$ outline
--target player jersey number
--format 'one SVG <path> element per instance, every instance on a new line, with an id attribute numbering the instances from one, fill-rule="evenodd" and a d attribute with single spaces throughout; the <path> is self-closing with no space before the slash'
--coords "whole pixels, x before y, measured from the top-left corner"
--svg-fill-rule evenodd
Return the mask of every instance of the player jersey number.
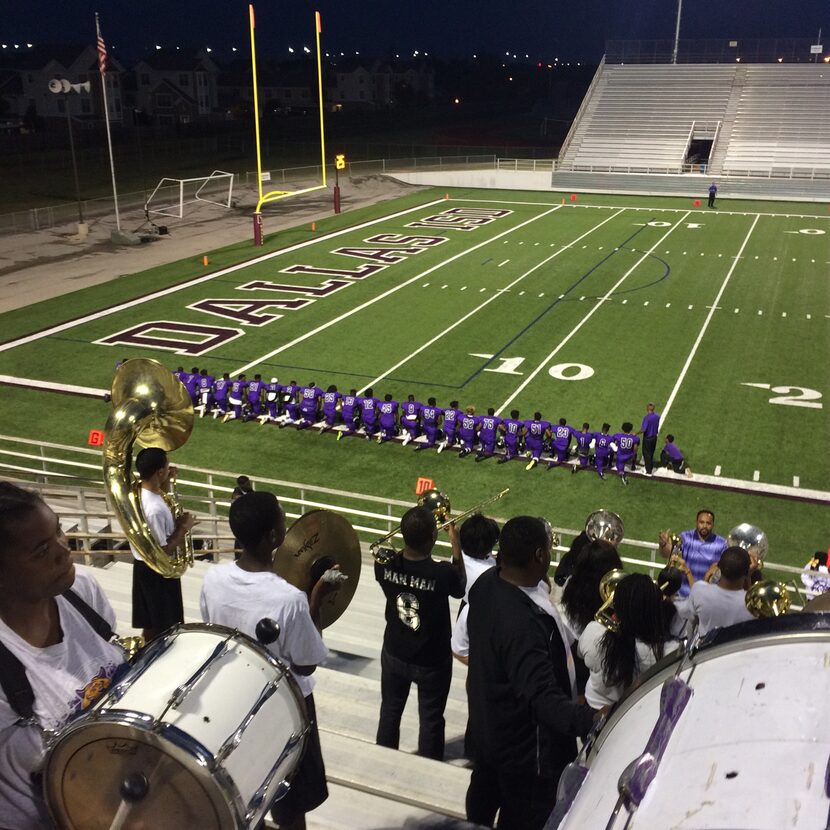
<path id="1" fill-rule="evenodd" d="M 404 625 L 414 631 L 417 631 L 420 627 L 421 622 L 419 612 L 419 601 L 417 597 L 410 593 L 400 593 L 395 600 L 399 618 Z"/>

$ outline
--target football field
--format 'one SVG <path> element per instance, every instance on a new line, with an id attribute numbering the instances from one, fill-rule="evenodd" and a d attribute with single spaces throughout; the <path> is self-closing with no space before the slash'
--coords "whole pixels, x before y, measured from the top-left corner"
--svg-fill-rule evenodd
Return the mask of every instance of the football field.
<path id="1" fill-rule="evenodd" d="M 662 414 L 661 436 L 671 431 L 695 475 L 691 481 L 634 479 L 627 490 L 614 480 L 506 465 L 382 446 L 248 424 L 201 421 L 180 458 L 228 469 L 406 499 L 418 474 L 448 483 L 461 507 L 509 485 L 514 490 L 499 515 L 542 511 L 558 524 L 575 527 L 589 510 L 605 505 L 630 518 L 639 538 L 652 538 L 661 527 L 686 528 L 701 505 L 717 505 L 719 531 L 748 520 L 770 533 L 773 560 L 803 564 L 815 548 L 826 547 L 830 438 L 826 397 L 830 390 L 830 217 L 823 206 L 720 202 L 718 210 L 695 207 L 691 200 L 600 197 L 497 191 L 430 191 L 307 227 L 273 235 L 260 250 L 247 243 L 210 255 L 211 267 L 187 260 L 1 316 L 0 375 L 19 385 L 3 389 L 8 434 L 78 443 L 107 417 L 104 404 L 82 395 L 109 387 L 115 362 L 124 357 L 153 357 L 171 368 L 207 367 L 217 377 L 224 372 L 358 390 L 448 404 L 451 399 L 505 416 L 512 410 L 574 425 L 639 424 L 650 400 Z"/>

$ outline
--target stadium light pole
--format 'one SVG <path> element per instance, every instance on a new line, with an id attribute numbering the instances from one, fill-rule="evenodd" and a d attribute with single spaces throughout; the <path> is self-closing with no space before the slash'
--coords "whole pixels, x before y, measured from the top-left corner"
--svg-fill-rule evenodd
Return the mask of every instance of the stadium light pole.
<path id="1" fill-rule="evenodd" d="M 678 0 L 676 23 L 676 28 L 671 63 L 676 65 L 677 61 L 679 42 L 679 38 L 682 10 L 682 0 Z"/>

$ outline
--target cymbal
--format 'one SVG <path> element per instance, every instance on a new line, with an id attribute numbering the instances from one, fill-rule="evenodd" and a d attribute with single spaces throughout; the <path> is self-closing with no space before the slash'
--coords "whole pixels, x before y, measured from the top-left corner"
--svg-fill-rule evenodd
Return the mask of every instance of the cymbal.
<path id="1" fill-rule="evenodd" d="M 157 447 L 169 452 L 178 448 L 186 442 L 193 428 L 193 406 L 189 395 L 183 384 L 171 371 L 153 359 L 135 358 L 127 361 L 120 366 L 113 379 L 111 390 L 112 410 L 107 425 L 107 431 L 124 426 L 126 422 L 137 419 L 141 421 L 137 443 L 143 447 Z"/>
<path id="2" fill-rule="evenodd" d="M 344 611 L 353 598 L 359 581 L 361 569 L 361 555 L 359 539 L 355 530 L 345 518 L 328 510 L 313 510 L 299 518 L 288 530 L 284 542 L 274 555 L 273 571 L 299 589 L 309 593 L 323 572 L 335 564 L 339 564 L 341 572 L 350 578 L 341 583 L 337 591 L 330 594 L 324 599 L 321 610 L 321 623 L 324 628 L 335 622 Z"/>

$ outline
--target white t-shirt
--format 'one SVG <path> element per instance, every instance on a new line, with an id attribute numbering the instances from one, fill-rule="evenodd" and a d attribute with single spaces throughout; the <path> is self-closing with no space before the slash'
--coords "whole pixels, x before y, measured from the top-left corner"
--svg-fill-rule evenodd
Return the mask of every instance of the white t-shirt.
<path id="1" fill-rule="evenodd" d="M 142 508 L 148 524 L 158 544 L 163 547 L 167 545 L 168 540 L 175 530 L 175 521 L 171 511 L 161 495 L 142 487 L 140 491 Z M 139 561 L 143 561 L 131 545 L 131 550 L 135 559 Z"/>
<path id="2" fill-rule="evenodd" d="M 622 684 L 610 685 L 606 683 L 603 675 L 602 658 L 600 650 L 600 642 L 607 629 L 600 623 L 592 620 L 585 628 L 578 642 L 578 651 L 590 673 L 585 690 L 586 702 L 595 710 L 618 701 L 624 691 Z M 635 677 L 645 671 L 656 663 L 656 657 L 651 647 L 637 640 L 635 644 L 637 663 Z M 667 643 L 667 651 L 672 649 Z"/>
<path id="3" fill-rule="evenodd" d="M 45 648 L 37 648 L 25 641 L 0 620 L 0 640 L 22 663 L 34 694 L 34 713 L 43 729 L 56 730 L 70 718 L 90 706 L 110 686 L 115 670 L 125 661 L 122 649 L 102 639 L 76 609 L 59 595 L 57 602 L 63 636 L 61 642 Z M 0 689 L 0 826 L 14 830 L 41 830 L 44 826 L 39 811 L 40 793 L 34 793 L 29 775 L 40 766 L 44 752 L 43 737 L 35 726 L 17 726 L 18 717 Z M 115 626 L 115 614 L 97 582 L 90 574 L 77 567 L 73 590 L 111 625 Z"/>
<path id="4" fill-rule="evenodd" d="M 451 648 L 453 653 L 461 657 L 467 658 L 469 655 L 469 646 L 468 623 L 469 603 L 461 609 L 453 627 L 451 639 Z"/>
<path id="5" fill-rule="evenodd" d="M 464 602 L 469 602 L 469 591 L 479 576 L 487 570 L 496 565 L 496 560 L 491 554 L 483 559 L 478 559 L 467 555 L 462 552 L 462 557 L 464 564 L 466 575 L 466 586 L 464 598 Z"/>
<path id="6" fill-rule="evenodd" d="M 692 587 L 689 597 L 689 605 L 699 622 L 698 633 L 701 637 L 714 628 L 725 627 L 741 622 L 753 619 L 752 615 L 747 609 L 745 603 L 746 592 L 742 590 L 728 590 L 699 580 Z"/>
<path id="7" fill-rule="evenodd" d="M 263 618 L 274 619 L 279 626 L 280 633 L 276 641 L 266 646 L 274 656 L 289 667 L 317 665 L 326 658 L 328 651 L 311 618 L 306 594 L 273 572 L 247 572 L 234 563 L 210 566 L 206 573 L 201 591 L 200 606 L 203 620 L 236 629 L 256 640 L 256 625 Z M 312 677 L 292 672 L 304 696 L 311 694 L 315 683 Z"/>

